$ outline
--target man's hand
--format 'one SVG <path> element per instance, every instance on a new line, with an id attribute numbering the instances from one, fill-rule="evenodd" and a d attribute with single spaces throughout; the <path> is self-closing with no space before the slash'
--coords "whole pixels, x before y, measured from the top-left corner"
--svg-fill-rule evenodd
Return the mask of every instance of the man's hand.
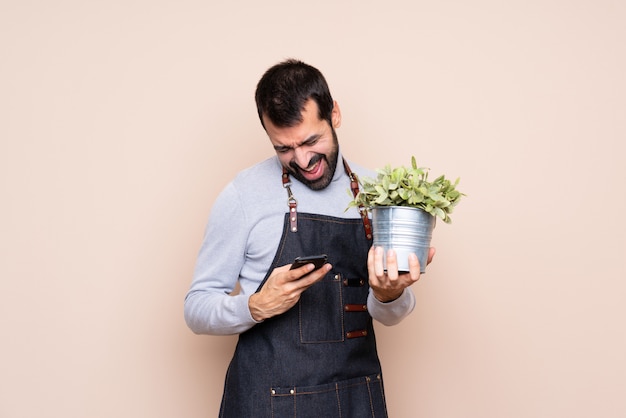
<path id="1" fill-rule="evenodd" d="M 375 297 L 382 302 L 389 302 L 394 300 L 401 296 L 405 288 L 409 287 L 420 279 L 420 267 L 418 257 L 414 254 L 409 255 L 409 273 L 398 274 L 398 270 L 396 254 L 394 250 L 389 250 L 386 255 L 387 273 L 383 268 L 383 258 L 385 255 L 382 247 L 373 247 L 369 249 L 368 258 L 368 263 L 369 283 Z M 429 265 L 435 255 L 435 247 L 430 247 L 427 263 Z"/>
<path id="2" fill-rule="evenodd" d="M 327 272 L 331 270 L 332 266 L 327 263 L 317 270 L 313 271 L 314 267 L 312 263 L 293 270 L 289 270 L 290 265 L 279 267 L 273 270 L 270 276 L 263 286 L 260 291 L 250 296 L 248 303 L 252 318 L 256 321 L 262 321 L 271 317 L 284 313 L 297 303 L 302 292 L 324 277 Z"/>

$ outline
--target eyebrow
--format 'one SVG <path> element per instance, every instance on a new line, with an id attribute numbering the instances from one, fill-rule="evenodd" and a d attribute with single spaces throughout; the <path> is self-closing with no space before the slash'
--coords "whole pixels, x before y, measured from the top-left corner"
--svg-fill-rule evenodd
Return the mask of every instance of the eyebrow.
<path id="1" fill-rule="evenodd" d="M 308 145 L 317 141 L 323 135 L 317 134 L 313 134 L 300 143 L 295 147 L 297 147 L 305 145 Z M 277 151 L 285 151 L 296 148 L 290 146 L 284 145 L 274 145 L 274 149 Z"/>

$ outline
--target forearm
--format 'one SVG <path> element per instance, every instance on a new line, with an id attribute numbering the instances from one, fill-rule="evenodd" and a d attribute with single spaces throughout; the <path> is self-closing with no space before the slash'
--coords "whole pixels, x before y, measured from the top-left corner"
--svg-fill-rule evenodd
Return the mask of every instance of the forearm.
<path id="1" fill-rule="evenodd" d="M 248 295 L 240 295 L 232 296 L 218 292 L 200 291 L 192 291 L 187 296 L 185 300 L 184 309 L 185 320 L 189 328 L 196 334 L 223 335 L 228 335 L 241 333 L 249 329 L 257 323 L 251 316 L 248 306 Z"/>

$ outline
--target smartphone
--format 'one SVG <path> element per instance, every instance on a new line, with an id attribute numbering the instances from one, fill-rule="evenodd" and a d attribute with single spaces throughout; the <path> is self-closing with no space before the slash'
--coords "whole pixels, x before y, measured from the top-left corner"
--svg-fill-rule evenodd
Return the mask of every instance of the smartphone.
<path id="1" fill-rule="evenodd" d="M 296 257 L 290 269 L 292 270 L 303 266 L 310 263 L 314 264 L 315 268 L 314 270 L 318 269 L 326 263 L 328 258 L 326 254 L 321 254 L 319 255 Z"/>

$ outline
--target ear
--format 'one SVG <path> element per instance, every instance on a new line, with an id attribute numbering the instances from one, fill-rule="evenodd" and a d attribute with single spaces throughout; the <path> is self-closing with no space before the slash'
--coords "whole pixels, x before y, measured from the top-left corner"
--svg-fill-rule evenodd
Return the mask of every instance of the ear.
<path id="1" fill-rule="evenodd" d="M 341 125 L 341 113 L 340 108 L 336 100 L 333 103 L 333 109 L 331 113 L 331 116 L 333 128 L 339 128 Z"/>

